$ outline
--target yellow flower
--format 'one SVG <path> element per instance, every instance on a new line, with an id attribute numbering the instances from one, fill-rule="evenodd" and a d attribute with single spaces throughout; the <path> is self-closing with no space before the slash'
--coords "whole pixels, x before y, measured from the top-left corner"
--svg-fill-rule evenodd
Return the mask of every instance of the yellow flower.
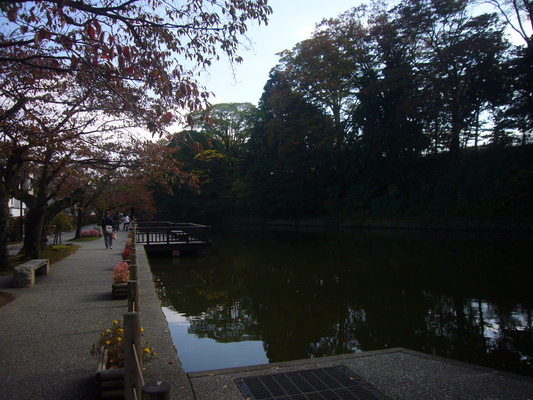
<path id="1" fill-rule="evenodd" d="M 119 321 L 115 320 L 114 319 L 113 324 L 118 324 L 118 322 Z"/>
<path id="2" fill-rule="evenodd" d="M 116 338 L 117 342 L 118 342 L 122 340 L 122 338 L 118 337 Z"/>
<path id="3" fill-rule="evenodd" d="M 154 352 L 152 352 L 152 356 L 156 356 L 156 353 Z"/>
<path id="4" fill-rule="evenodd" d="M 144 332 L 144 328 L 141 327 L 141 332 Z"/>
<path id="5" fill-rule="evenodd" d="M 150 353 L 150 349 L 149 348 L 145 348 L 144 351 L 146 353 Z"/>
<path id="6" fill-rule="evenodd" d="M 108 345 L 112 342 L 110 341 L 109 341 L 104 342 Z"/>
<path id="7" fill-rule="evenodd" d="M 118 330 L 119 333 L 123 333 L 124 331 L 125 330 L 121 328 L 119 329 Z"/>
<path id="8" fill-rule="evenodd" d="M 109 333 L 112 331 L 110 329 L 105 329 L 107 330 L 104 332 Z"/>

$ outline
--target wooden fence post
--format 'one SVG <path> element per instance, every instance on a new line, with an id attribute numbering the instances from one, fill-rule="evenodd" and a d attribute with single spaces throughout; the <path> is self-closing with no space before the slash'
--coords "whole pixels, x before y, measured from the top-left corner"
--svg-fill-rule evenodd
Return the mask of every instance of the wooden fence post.
<path id="1" fill-rule="evenodd" d="M 141 364 L 141 331 L 140 312 L 128 312 L 123 315 L 124 319 L 124 359 L 125 381 L 125 400 L 133 400 L 135 397 L 133 391 L 135 391 L 137 400 L 141 398 L 142 390 L 142 377 L 138 375 L 137 363 Z M 132 346 L 135 346 L 137 356 L 136 356 Z"/>
<path id="2" fill-rule="evenodd" d="M 136 246 L 132 245 L 132 246 L 130 249 L 130 265 L 133 264 L 137 264 L 137 259 Z"/>
<path id="3" fill-rule="evenodd" d="M 130 280 L 127 285 L 128 293 L 128 312 L 140 312 L 140 282 L 137 280 Z"/>
<path id="4" fill-rule="evenodd" d="M 130 259 L 130 265 L 129 269 L 130 273 L 130 280 L 138 280 L 138 267 L 137 263 L 133 263 Z"/>
<path id="5" fill-rule="evenodd" d="M 142 400 L 171 400 L 171 386 L 168 382 L 162 381 L 156 382 L 150 382 L 144 385 L 142 389 Z"/>

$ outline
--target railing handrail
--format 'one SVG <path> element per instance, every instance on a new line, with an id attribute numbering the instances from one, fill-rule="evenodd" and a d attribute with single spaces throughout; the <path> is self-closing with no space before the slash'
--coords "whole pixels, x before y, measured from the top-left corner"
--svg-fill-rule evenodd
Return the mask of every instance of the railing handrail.
<path id="1" fill-rule="evenodd" d="M 166 221 L 148 221 L 146 222 L 138 222 L 137 225 L 139 228 L 154 227 L 205 227 L 209 227 L 206 225 L 191 223 L 176 222 Z"/>
<path id="2" fill-rule="evenodd" d="M 128 283 L 128 313 L 124 315 L 124 339 L 129 338 L 125 345 L 130 345 L 132 353 L 125 352 L 124 364 L 125 374 L 125 383 L 129 383 L 125 388 L 126 399 L 133 399 L 138 400 L 139 396 L 144 385 L 144 378 L 141 366 L 142 361 L 137 351 L 137 345 L 140 349 L 142 345 L 141 338 L 141 328 L 139 308 L 139 302 L 140 284 L 138 278 L 138 271 L 136 261 L 134 265 L 130 265 L 130 277 L 134 278 L 135 281 L 130 280 Z M 132 244 L 131 248 L 133 253 L 137 254 L 136 225 L 133 220 Z M 133 366 L 129 363 L 134 362 Z M 131 272 L 133 272 L 133 276 L 131 276 Z"/>
<path id="3" fill-rule="evenodd" d="M 137 371 L 137 373 L 140 379 L 142 386 L 146 385 L 145 384 L 141 366 L 138 360 L 140 360 L 139 359 L 135 345 L 136 344 L 132 344 L 133 354 L 134 352 L 135 358 L 135 363 Z"/>
<path id="4" fill-rule="evenodd" d="M 169 394 L 170 384 L 162 387 L 167 392 L 143 392 L 145 384 L 142 368 L 142 358 L 139 354 L 142 350 L 142 343 L 141 339 L 142 335 L 139 309 L 140 305 L 140 284 L 138 276 L 137 253 L 136 249 L 137 241 L 137 228 L 134 220 L 133 223 L 132 254 L 135 254 L 135 262 L 129 267 L 134 269 L 136 281 L 128 286 L 128 308 L 132 310 L 124 315 L 124 346 L 131 346 L 131 352 L 128 347 L 124 347 L 124 357 L 125 389 L 124 393 L 126 400 L 134 399 L 139 400 L 139 396 L 145 399 L 161 399 L 160 394 Z"/>
<path id="5" fill-rule="evenodd" d="M 157 243 L 168 243 L 185 242 L 189 243 L 193 241 L 207 243 L 211 243 L 209 235 L 210 226 L 191 224 L 175 224 L 170 226 L 146 226 L 142 228 L 140 226 L 136 231 L 136 238 L 137 242 L 141 242 L 146 244 Z M 186 238 L 177 239 L 178 230 L 186 235 Z"/>

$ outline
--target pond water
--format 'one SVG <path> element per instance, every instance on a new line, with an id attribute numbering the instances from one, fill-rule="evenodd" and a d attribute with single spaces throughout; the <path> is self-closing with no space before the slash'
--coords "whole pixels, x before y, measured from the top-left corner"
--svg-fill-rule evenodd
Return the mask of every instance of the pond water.
<path id="1" fill-rule="evenodd" d="M 167 258 L 149 256 L 156 287 L 183 367 L 188 372 L 259 364 L 399 347 L 526 375 L 533 375 L 533 265 L 531 237 L 476 234 L 445 234 L 408 231 L 374 231 L 310 229 L 262 229 L 241 228 L 213 232 L 213 246 L 204 257 Z"/>

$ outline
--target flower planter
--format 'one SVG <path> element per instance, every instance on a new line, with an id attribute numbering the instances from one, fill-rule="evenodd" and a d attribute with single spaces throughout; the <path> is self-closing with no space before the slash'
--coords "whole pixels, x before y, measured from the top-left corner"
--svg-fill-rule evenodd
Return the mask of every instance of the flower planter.
<path id="1" fill-rule="evenodd" d="M 125 373 L 124 368 L 107 368 L 107 351 L 103 347 L 100 352 L 102 356 L 98 359 L 98 363 L 95 376 L 96 390 L 96 399 L 124 399 L 125 394 L 124 391 L 124 379 Z"/>
<path id="2" fill-rule="evenodd" d="M 112 298 L 115 299 L 123 299 L 127 298 L 128 294 L 128 284 L 126 283 L 114 283 L 112 286 Z"/>

